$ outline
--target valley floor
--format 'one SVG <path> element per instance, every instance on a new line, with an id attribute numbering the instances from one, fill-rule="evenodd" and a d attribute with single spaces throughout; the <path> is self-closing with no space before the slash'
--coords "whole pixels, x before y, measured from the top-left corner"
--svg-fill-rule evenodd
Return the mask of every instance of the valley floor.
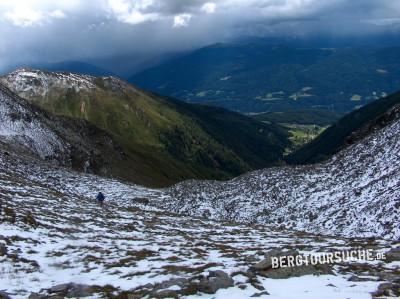
<path id="1" fill-rule="evenodd" d="M 388 252 L 400 244 L 390 240 L 346 238 L 307 234 L 259 225 L 247 225 L 209 220 L 174 214 L 151 206 L 153 198 L 160 202 L 165 195 L 163 190 L 152 190 L 94 176 L 80 174 L 44 165 L 40 166 L 33 160 L 27 159 L 2 151 L 0 155 L 0 291 L 12 298 L 59 298 L 68 297 L 113 298 L 245 298 L 254 297 L 276 299 L 303 298 L 324 299 L 367 298 L 386 282 L 391 284 L 386 286 L 381 295 L 394 295 L 400 274 L 400 261 L 349 262 L 321 267 L 263 271 L 257 266 L 271 250 L 296 250 L 301 253 L 328 252 L 358 248 L 370 248 L 378 252 Z M 99 190 L 105 192 L 108 200 L 104 206 L 99 206 L 93 199 Z"/>

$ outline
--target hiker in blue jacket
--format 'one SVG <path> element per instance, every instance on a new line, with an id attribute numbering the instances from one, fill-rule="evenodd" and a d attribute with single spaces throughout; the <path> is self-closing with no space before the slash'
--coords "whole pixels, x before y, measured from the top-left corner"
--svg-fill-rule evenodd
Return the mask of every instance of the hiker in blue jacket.
<path id="1" fill-rule="evenodd" d="M 99 192 L 96 198 L 99 204 L 102 205 L 103 205 L 105 198 L 104 194 L 101 192 Z"/>

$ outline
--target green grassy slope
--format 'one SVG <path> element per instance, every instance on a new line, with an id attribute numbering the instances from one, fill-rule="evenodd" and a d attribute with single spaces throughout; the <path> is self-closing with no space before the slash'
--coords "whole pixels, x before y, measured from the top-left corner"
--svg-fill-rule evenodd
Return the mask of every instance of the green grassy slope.
<path id="1" fill-rule="evenodd" d="M 193 178 L 212 179 L 223 179 L 238 175 L 246 171 L 275 164 L 282 160 L 284 150 L 288 142 L 287 134 L 281 127 L 261 123 L 248 117 L 217 108 L 195 105 L 189 105 L 176 100 L 163 98 L 140 90 L 120 80 L 110 77 L 99 78 L 83 77 L 79 80 L 89 80 L 91 87 L 87 88 L 80 86 L 84 83 L 69 82 L 70 78 L 64 74 L 34 71 L 34 74 L 13 72 L 2 81 L 22 97 L 56 115 L 86 120 L 109 133 L 122 146 L 126 159 L 122 165 L 114 165 L 114 175 L 138 183 L 154 186 L 165 186 L 181 180 Z"/>
<path id="2" fill-rule="evenodd" d="M 319 162 L 330 157 L 351 142 L 352 137 L 352 133 L 362 130 L 366 126 L 374 124 L 379 121 L 379 118 L 394 106 L 400 104 L 400 93 L 395 93 L 395 94 L 371 103 L 346 115 L 333 125 L 327 129 L 318 137 L 286 158 L 287 162 L 293 164 L 303 164 Z"/>

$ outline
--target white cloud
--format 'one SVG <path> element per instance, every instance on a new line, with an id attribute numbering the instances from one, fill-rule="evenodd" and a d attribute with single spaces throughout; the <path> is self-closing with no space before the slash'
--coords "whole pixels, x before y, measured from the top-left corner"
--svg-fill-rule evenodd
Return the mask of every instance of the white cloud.
<path id="1" fill-rule="evenodd" d="M 192 17 L 192 15 L 190 14 L 179 14 L 174 17 L 173 28 L 187 27 L 188 26 L 190 21 Z"/>
<path id="2" fill-rule="evenodd" d="M 201 7 L 201 11 L 206 13 L 211 14 L 215 12 L 216 11 L 216 7 L 217 7 L 216 3 L 212 2 L 208 2 L 206 3 Z"/>
<path id="3" fill-rule="evenodd" d="M 50 23 L 52 19 L 61 19 L 66 17 L 64 11 L 59 8 L 49 4 L 50 2 L 42 0 L 40 1 L 21 0 L 17 1 L 4 0 L 0 0 L 0 20 L 3 19 L 18 27 L 26 27 L 39 26 L 48 23 Z"/>
<path id="4" fill-rule="evenodd" d="M 159 15 L 155 13 L 151 13 L 145 14 L 137 10 L 131 10 L 127 13 L 121 14 L 117 17 L 121 22 L 128 23 L 134 25 L 142 23 L 149 21 L 154 21 L 159 19 Z"/>
<path id="5" fill-rule="evenodd" d="M 158 12 L 146 12 L 146 10 L 154 4 L 154 0 L 138 0 L 134 1 L 124 0 L 108 0 L 108 4 L 112 12 L 116 17 L 119 21 L 130 24 L 134 25 L 142 23 L 149 21 L 155 21 L 161 18 Z"/>
<path id="6" fill-rule="evenodd" d="M 49 17 L 58 19 L 62 19 L 66 17 L 65 13 L 61 10 L 59 9 L 55 9 L 57 10 L 51 11 L 48 15 Z"/>
<path id="7" fill-rule="evenodd" d="M 15 7 L 13 10 L 5 12 L 4 16 L 5 18 L 6 19 L 12 23 L 17 26 L 23 27 L 27 27 L 37 25 L 42 23 L 44 19 L 44 16 L 42 12 L 37 10 L 32 9 L 28 7 L 18 6 L 20 7 Z"/>

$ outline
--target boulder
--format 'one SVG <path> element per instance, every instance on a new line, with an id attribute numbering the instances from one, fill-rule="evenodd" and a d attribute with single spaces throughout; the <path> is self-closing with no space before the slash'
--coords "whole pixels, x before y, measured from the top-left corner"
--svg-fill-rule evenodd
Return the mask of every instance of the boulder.
<path id="1" fill-rule="evenodd" d="M 52 287 L 48 290 L 50 294 L 51 293 L 58 293 L 67 292 L 69 288 L 72 284 L 70 283 L 66 283 L 68 284 L 62 284 L 56 285 Z"/>
<path id="2" fill-rule="evenodd" d="M 389 262 L 400 261 L 400 247 L 396 248 L 394 248 L 389 251 L 385 254 L 386 256 L 386 262 Z"/>
<path id="3" fill-rule="evenodd" d="M 48 298 L 44 295 L 41 295 L 37 293 L 31 293 L 28 298 L 29 299 L 45 299 Z"/>
<path id="4" fill-rule="evenodd" d="M 317 266 L 309 265 L 308 266 L 305 265 L 301 266 L 283 268 L 271 269 L 259 273 L 261 275 L 268 278 L 277 279 L 284 279 L 294 277 L 298 277 L 306 275 L 315 275 L 328 274 L 332 274 L 331 270 L 326 267 L 326 265 Z"/>
<path id="5" fill-rule="evenodd" d="M 295 250 L 288 250 L 284 251 L 276 249 L 274 249 L 265 253 L 265 259 L 251 266 L 250 269 L 256 272 L 261 271 L 272 268 L 272 258 L 286 256 L 295 256 L 299 255 L 299 252 Z"/>
<path id="6" fill-rule="evenodd" d="M 369 281 L 372 279 L 368 277 L 360 277 L 356 275 L 352 275 L 349 279 L 348 277 L 348 281 L 356 282 L 360 282 Z"/>
<path id="7" fill-rule="evenodd" d="M 150 202 L 151 201 L 147 198 L 135 197 L 137 198 L 133 198 L 132 201 L 132 203 L 139 204 L 148 205 Z"/>
<path id="8" fill-rule="evenodd" d="M 184 288 L 189 282 L 187 279 L 183 278 L 173 278 L 166 281 L 164 281 L 155 285 L 154 288 L 155 290 L 166 289 L 167 289 L 175 285 L 181 287 L 179 288 Z"/>
<path id="9" fill-rule="evenodd" d="M 11 299 L 10 295 L 6 292 L 4 291 L 0 291 L 0 299 Z"/>
<path id="10" fill-rule="evenodd" d="M 265 259 L 251 266 L 250 270 L 259 275 L 269 278 L 279 279 L 283 279 L 293 277 L 298 277 L 306 275 L 332 274 L 331 265 L 304 265 L 288 267 L 284 267 L 272 268 L 272 257 L 278 258 L 282 257 L 291 256 L 295 257 L 299 255 L 299 252 L 296 250 L 287 250 L 285 251 L 273 249 L 275 250 L 268 251 L 265 255 Z"/>
<path id="11" fill-rule="evenodd" d="M 250 297 L 255 298 L 263 296 L 270 295 L 269 292 L 265 291 L 257 293 L 256 293 L 250 296 Z"/>
<path id="12" fill-rule="evenodd" d="M 23 217 L 23 222 L 28 225 L 34 228 L 37 228 L 39 225 L 35 218 L 32 214 L 33 213 L 29 212 Z"/>
<path id="13" fill-rule="evenodd" d="M 75 298 L 86 297 L 90 296 L 94 293 L 96 292 L 94 288 L 92 286 L 80 284 L 72 284 L 72 286 L 70 287 L 66 296 L 68 298 Z"/>
<path id="14" fill-rule="evenodd" d="M 88 285 L 80 284 L 68 283 L 66 284 L 60 284 L 52 287 L 47 291 L 52 294 L 56 293 L 55 294 L 64 296 L 68 298 L 82 297 L 86 297 L 91 295 L 96 292 L 94 288 L 94 287 Z"/>
<path id="15" fill-rule="evenodd" d="M 0 256 L 4 256 L 7 255 L 7 246 L 5 244 L 1 243 L 0 244 Z"/>
<path id="16" fill-rule="evenodd" d="M 273 249 L 265 253 L 265 259 L 262 260 L 252 266 L 251 269 L 255 271 L 260 271 L 271 268 L 272 266 L 272 257 L 279 257 L 285 255 L 285 253 L 287 253 L 277 249 Z"/>
<path id="17" fill-rule="evenodd" d="M 134 293 L 129 294 L 128 298 L 143 298 L 147 296 L 151 298 L 179 298 L 183 296 L 193 295 L 198 292 L 198 284 L 199 276 L 190 280 L 185 278 L 172 278 L 168 280 L 159 283 L 140 286 L 134 289 Z"/>
<path id="18" fill-rule="evenodd" d="M 157 292 L 152 294 L 153 298 L 158 298 L 162 299 L 167 298 L 172 298 L 176 299 L 180 298 L 179 293 L 173 290 L 161 290 Z"/>
<path id="19" fill-rule="evenodd" d="M 223 271 L 219 270 L 215 271 L 210 271 L 208 277 L 204 277 L 200 279 L 200 281 L 198 285 L 198 290 L 201 292 L 209 294 L 215 294 L 219 289 L 223 289 L 231 287 L 235 286 L 234 285 L 234 281 L 228 274 Z"/>
<path id="20" fill-rule="evenodd" d="M 373 297 L 381 297 L 385 296 L 390 297 L 396 297 L 396 298 L 400 296 L 400 284 L 394 283 L 383 283 L 378 286 L 378 290 L 373 293 L 372 294 Z"/>

